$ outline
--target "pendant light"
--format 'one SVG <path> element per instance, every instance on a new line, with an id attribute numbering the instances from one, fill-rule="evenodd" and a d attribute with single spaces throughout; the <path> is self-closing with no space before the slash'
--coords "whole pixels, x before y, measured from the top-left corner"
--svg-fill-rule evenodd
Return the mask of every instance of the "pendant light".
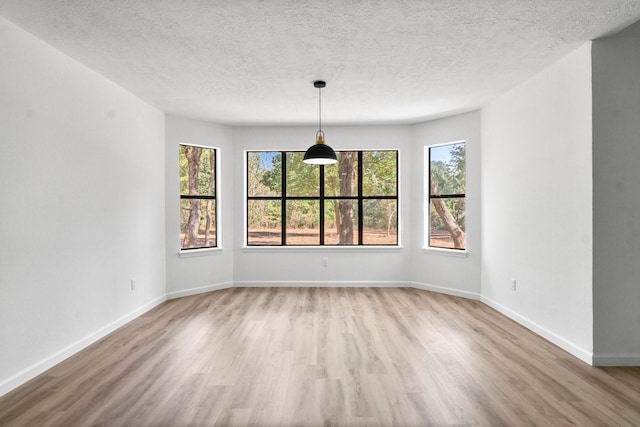
<path id="1" fill-rule="evenodd" d="M 316 143 L 306 150 L 303 160 L 304 163 L 313 164 L 324 165 L 337 163 L 337 157 L 335 151 L 330 146 L 325 143 L 324 133 L 321 128 L 321 89 L 325 87 L 326 83 L 323 81 L 314 81 L 314 87 L 318 88 L 319 98 L 319 129 L 316 134 Z"/>

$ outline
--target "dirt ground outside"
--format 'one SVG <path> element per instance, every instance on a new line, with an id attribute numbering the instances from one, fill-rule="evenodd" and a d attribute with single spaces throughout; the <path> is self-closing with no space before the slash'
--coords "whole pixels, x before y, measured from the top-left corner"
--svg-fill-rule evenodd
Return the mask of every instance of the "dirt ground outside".
<path id="1" fill-rule="evenodd" d="M 248 245 L 281 245 L 281 234 L 280 229 L 253 229 L 249 230 Z M 287 229 L 287 245 L 319 245 L 319 229 Z M 397 245 L 397 232 L 393 231 L 387 236 L 386 230 L 363 229 L 363 243 L 366 245 Z M 325 245 L 338 245 L 340 240 L 334 227 L 333 229 L 326 229 L 325 236 Z M 354 233 L 354 244 L 357 244 L 357 233 Z"/>
<path id="2" fill-rule="evenodd" d="M 455 249 L 454 241 L 449 232 L 445 230 L 435 230 L 431 229 L 429 239 L 430 240 L 429 245 L 431 247 L 442 248 Z"/>
<path id="3" fill-rule="evenodd" d="M 281 245 L 280 229 L 261 229 L 253 229 L 249 231 L 249 245 L 263 246 L 270 245 Z M 289 229 L 287 232 L 287 244 L 292 245 L 319 245 L 319 229 Z M 387 236 L 386 230 L 372 229 L 365 229 L 363 232 L 363 240 L 365 245 L 397 245 L 397 234 L 394 230 Z M 433 247 L 455 249 L 453 240 L 447 231 L 435 230 L 431 230 L 429 246 Z M 340 240 L 334 227 L 333 229 L 327 229 L 325 236 L 325 245 L 338 245 Z M 206 247 L 204 236 L 202 229 L 197 240 L 192 246 L 193 248 Z M 357 234 L 354 233 L 354 239 L 353 244 L 357 246 Z M 211 239 L 208 244 L 215 247 L 215 239 Z M 181 233 L 181 239 L 184 240 L 184 233 Z M 212 237 L 216 235 L 212 230 Z"/>

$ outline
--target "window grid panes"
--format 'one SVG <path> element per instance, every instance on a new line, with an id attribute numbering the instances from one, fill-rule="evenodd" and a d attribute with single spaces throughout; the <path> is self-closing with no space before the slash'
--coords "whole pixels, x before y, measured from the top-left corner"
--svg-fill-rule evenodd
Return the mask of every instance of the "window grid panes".
<path id="1" fill-rule="evenodd" d="M 428 194 L 426 206 L 428 210 L 428 247 L 460 250 L 466 250 L 465 206 L 466 168 L 466 155 L 464 142 L 429 147 L 427 160 L 428 166 Z"/>
<path id="2" fill-rule="evenodd" d="M 181 249 L 185 250 L 217 247 L 217 207 L 216 196 L 217 192 L 216 177 L 216 149 L 192 145 L 179 144 L 180 197 L 180 231 Z"/>
<path id="3" fill-rule="evenodd" d="M 338 164 L 325 166 L 309 165 L 302 162 L 304 151 L 247 151 L 247 246 L 387 245 L 398 245 L 398 152 L 394 150 L 372 150 L 368 151 L 338 151 Z"/>

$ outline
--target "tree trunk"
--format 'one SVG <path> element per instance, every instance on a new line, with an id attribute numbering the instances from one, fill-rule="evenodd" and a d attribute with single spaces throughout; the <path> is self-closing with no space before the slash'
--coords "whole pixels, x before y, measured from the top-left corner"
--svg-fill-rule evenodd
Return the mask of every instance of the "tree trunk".
<path id="1" fill-rule="evenodd" d="M 386 235 L 387 239 L 390 235 L 390 231 L 392 222 L 392 219 L 394 215 L 397 211 L 397 204 L 396 206 L 391 212 L 388 217 L 387 233 Z"/>
<path id="2" fill-rule="evenodd" d="M 189 199 L 190 210 L 189 217 L 183 243 L 183 247 L 187 248 L 192 247 L 196 244 L 198 234 L 201 209 L 201 201 L 198 199 Z M 185 153 L 188 163 L 188 187 L 190 195 L 196 195 L 199 193 L 198 182 L 199 162 L 202 150 L 200 147 L 186 146 Z"/>
<path id="3" fill-rule="evenodd" d="M 339 244 L 353 244 L 354 233 L 353 220 L 353 200 L 342 200 L 338 202 L 339 208 L 340 225 L 339 234 Z"/>
<path id="4" fill-rule="evenodd" d="M 353 214 L 353 200 L 342 200 L 338 202 L 338 209 L 336 212 L 338 228 L 339 244 L 353 244 L 354 233 Z M 355 166 L 356 152 L 341 152 L 340 157 L 339 170 L 338 170 L 340 182 L 340 196 L 353 196 L 353 187 L 355 176 Z"/>
<path id="5" fill-rule="evenodd" d="M 340 221 L 340 201 L 338 200 L 334 200 L 335 220 L 335 224 L 338 236 L 339 235 L 340 235 L 342 227 L 342 225 Z"/>
<path id="6" fill-rule="evenodd" d="M 430 199 L 434 204 L 434 208 L 442 220 L 452 237 L 454 243 L 454 247 L 460 249 L 464 249 L 466 244 L 466 233 L 461 228 L 447 207 L 443 199 Z M 437 187 L 433 178 L 431 180 L 431 193 L 435 194 L 439 193 Z"/>

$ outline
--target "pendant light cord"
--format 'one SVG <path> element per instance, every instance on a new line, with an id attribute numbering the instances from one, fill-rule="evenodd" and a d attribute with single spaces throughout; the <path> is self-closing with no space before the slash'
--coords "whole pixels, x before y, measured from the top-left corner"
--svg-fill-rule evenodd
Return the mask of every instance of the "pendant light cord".
<path id="1" fill-rule="evenodd" d="M 319 92 L 319 131 L 321 131 L 321 122 L 322 124 L 321 115 L 321 92 L 322 88 L 318 88 Z"/>

